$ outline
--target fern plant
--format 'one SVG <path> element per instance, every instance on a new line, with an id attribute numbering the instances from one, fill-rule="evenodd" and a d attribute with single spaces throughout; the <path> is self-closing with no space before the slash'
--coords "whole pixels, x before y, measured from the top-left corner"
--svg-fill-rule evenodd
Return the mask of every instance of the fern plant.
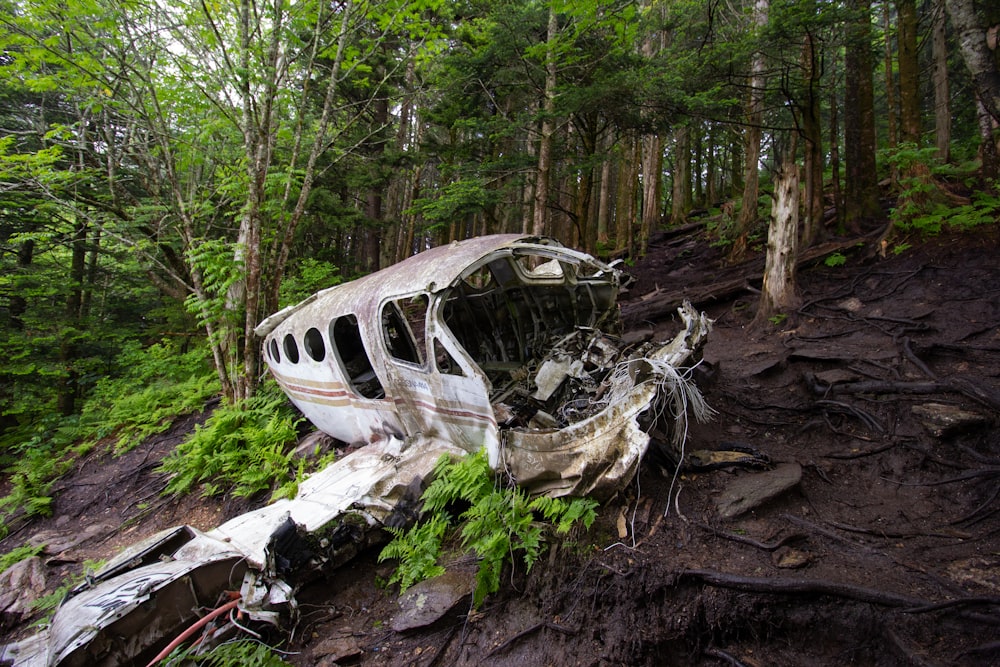
<path id="1" fill-rule="evenodd" d="M 250 639 L 242 639 L 222 643 L 207 651 L 199 651 L 198 647 L 190 648 L 178 647 L 164 660 L 164 664 L 171 665 L 200 665 L 206 667 L 292 667 L 289 663 L 280 658 L 273 649 L 262 642 Z"/>
<path id="2" fill-rule="evenodd" d="M 588 529 L 596 517 L 597 502 L 589 499 L 531 498 L 520 488 L 514 485 L 501 486 L 488 464 L 485 449 L 456 461 L 444 455 L 434 468 L 434 479 L 421 498 L 427 519 L 408 529 L 388 529 L 393 538 L 380 554 L 379 561 L 396 558 L 400 562 L 388 582 L 399 583 L 402 592 L 418 581 L 443 573 L 444 569 L 439 564 L 443 544 L 454 521 L 450 509 L 460 505 L 468 506 L 458 517 L 462 547 L 475 553 L 479 560 L 473 603 L 478 607 L 489 594 L 499 589 L 500 577 L 504 565 L 514 561 L 517 553 L 529 571 L 544 550 L 548 533 L 565 534 L 580 521 Z"/>
<path id="3" fill-rule="evenodd" d="M 299 420 L 284 398 L 274 392 L 262 391 L 256 396 L 236 405 L 224 406 L 216 410 L 203 426 L 199 427 L 161 463 L 161 471 L 174 474 L 166 489 L 169 493 L 184 494 L 199 484 L 205 497 L 227 492 L 242 497 L 248 497 L 286 481 L 293 466 L 289 445 L 297 439 L 296 426 Z"/>

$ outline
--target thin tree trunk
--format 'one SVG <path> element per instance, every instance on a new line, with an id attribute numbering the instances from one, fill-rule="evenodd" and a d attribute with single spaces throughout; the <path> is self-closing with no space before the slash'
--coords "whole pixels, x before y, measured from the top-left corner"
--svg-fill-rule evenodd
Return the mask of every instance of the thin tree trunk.
<path id="1" fill-rule="evenodd" d="M 843 217 L 844 205 L 840 174 L 840 154 L 838 104 L 838 96 L 836 90 L 831 90 L 830 99 L 830 157 L 832 193 L 835 215 L 834 223 L 839 232 Z"/>
<path id="2" fill-rule="evenodd" d="M 604 156 L 601 166 L 600 187 L 599 191 L 597 221 L 597 245 L 606 247 L 609 242 L 609 221 L 611 217 L 613 201 L 611 197 L 612 187 L 612 155 L 614 147 L 614 137 L 609 131 L 603 141 L 605 145 Z"/>
<path id="3" fill-rule="evenodd" d="M 887 115 L 887 143 L 892 150 L 898 146 L 898 115 L 897 90 L 894 72 L 894 56 L 891 20 L 891 13 L 892 5 L 887 2 L 883 4 L 884 63 Z M 897 180 L 894 167 L 893 167 L 892 181 L 894 185 Z"/>
<path id="4" fill-rule="evenodd" d="M 535 192 L 532 234 L 537 236 L 545 234 L 548 223 L 548 208 L 549 184 L 551 176 L 554 126 L 555 92 L 557 80 L 557 66 L 555 44 L 558 28 L 557 15 L 553 6 L 550 6 L 547 29 L 547 47 L 546 51 L 544 97 Z"/>
<path id="5" fill-rule="evenodd" d="M 946 10 L 944 0 L 934 0 L 932 36 L 934 100 L 935 138 L 937 150 L 937 157 L 944 162 L 950 162 L 951 124 L 951 115 L 949 93 L 949 80 L 947 62 L 948 52 L 946 34 Z"/>
<path id="6" fill-rule="evenodd" d="M 805 142 L 804 148 L 805 184 L 805 215 L 801 243 L 803 247 L 812 246 L 823 234 L 823 159 L 820 96 L 820 77 L 821 73 L 816 52 L 816 44 L 811 34 L 807 34 L 803 47 L 803 64 L 807 82 L 806 99 L 803 110 L 802 129 Z"/>
<path id="7" fill-rule="evenodd" d="M 615 208 L 616 248 L 629 255 L 633 254 L 634 247 L 633 228 L 635 219 L 636 203 L 636 192 L 638 181 L 638 139 L 633 136 L 629 136 L 624 139 L 621 159 L 618 164 L 617 193 Z"/>
<path id="8" fill-rule="evenodd" d="M 674 171 L 672 180 L 671 199 L 671 211 L 670 222 L 672 226 L 684 224 L 687 216 L 691 209 L 690 164 L 691 157 L 690 140 L 690 128 L 682 126 L 675 129 L 673 150 L 674 162 Z"/>
<path id="9" fill-rule="evenodd" d="M 638 247 L 638 255 L 644 255 L 647 249 L 650 234 L 652 230 L 659 226 L 661 215 L 661 194 L 663 156 L 662 143 L 659 135 L 646 135 L 642 142 L 643 157 L 642 161 L 643 177 L 642 183 L 643 191 L 642 201 L 643 205 Z"/>
<path id="10" fill-rule="evenodd" d="M 903 142 L 919 146 L 921 142 L 919 82 L 919 69 L 917 49 L 917 16 L 915 0 L 897 0 L 898 24 L 898 55 L 900 102 L 900 120 L 901 138 Z"/>
<path id="11" fill-rule="evenodd" d="M 746 252 L 748 235 L 757 219 L 757 202 L 759 191 L 759 164 L 762 135 L 763 109 L 765 90 L 765 61 L 763 51 L 758 51 L 753 58 L 749 83 L 750 89 L 745 131 L 744 152 L 744 183 L 742 203 L 737 221 L 737 234 L 729 253 L 729 260 L 734 262 L 742 259 Z M 754 26 L 759 30 L 767 25 L 769 8 L 769 0 L 755 0 L 753 15 Z"/>

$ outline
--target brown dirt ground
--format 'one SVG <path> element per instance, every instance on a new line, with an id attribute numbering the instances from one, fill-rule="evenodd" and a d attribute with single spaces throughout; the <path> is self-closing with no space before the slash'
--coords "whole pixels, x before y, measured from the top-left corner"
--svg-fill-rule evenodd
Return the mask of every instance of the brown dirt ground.
<path id="1" fill-rule="evenodd" d="M 595 527 L 552 548 L 530 572 L 510 571 L 501 590 L 478 610 L 460 609 L 430 628 L 403 635 L 389 629 L 397 607 L 395 592 L 376 584 L 391 571 L 369 552 L 300 593 L 303 615 L 285 658 L 294 665 L 475 665 L 986 665 L 1000 662 L 1000 438 L 996 429 L 1000 391 L 1000 233 L 996 229 L 943 235 L 883 258 L 860 249 L 842 267 L 804 266 L 799 275 L 803 307 L 778 326 L 753 326 L 754 280 L 737 296 L 698 305 L 717 320 L 704 355 L 712 372 L 703 392 L 719 416 L 692 429 L 689 446 L 707 450 L 741 442 L 766 452 L 775 463 L 798 462 L 804 471 L 800 485 L 747 515 L 720 521 L 715 504 L 726 485 L 755 471 L 732 469 L 672 476 L 650 461 L 630 488 L 602 507 Z M 94 536 L 51 558 L 48 575 L 52 587 L 88 559 L 99 559 L 157 529 L 183 522 L 205 529 L 248 509 L 247 504 L 198 498 L 164 499 L 154 465 L 202 416 L 193 416 L 120 458 L 94 452 L 56 486 L 55 518 L 22 527 L 0 543 L 1 553 L 43 530 L 65 534 L 96 525 Z M 721 252 L 696 237 L 660 239 L 631 271 L 640 278 L 626 298 L 635 300 L 653 289 L 705 283 L 722 274 Z M 983 416 L 982 424 L 935 436 L 918 420 L 913 408 L 930 403 L 961 407 Z M 806 380 L 811 374 L 827 381 L 871 383 L 865 392 L 816 394 Z M 669 320 L 651 324 L 667 332 Z M 8 639 L 25 628 L 7 629 Z"/>

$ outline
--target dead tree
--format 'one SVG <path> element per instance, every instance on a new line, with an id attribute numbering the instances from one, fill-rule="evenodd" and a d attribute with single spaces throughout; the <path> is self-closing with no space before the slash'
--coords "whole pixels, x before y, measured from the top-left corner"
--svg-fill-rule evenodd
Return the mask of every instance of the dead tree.
<path id="1" fill-rule="evenodd" d="M 765 269 L 760 300 L 755 323 L 762 323 L 777 315 L 795 310 L 800 305 L 796 287 L 796 263 L 798 251 L 799 193 L 799 173 L 793 157 L 788 156 L 774 177 L 774 191 L 771 216 L 769 225 Z"/>

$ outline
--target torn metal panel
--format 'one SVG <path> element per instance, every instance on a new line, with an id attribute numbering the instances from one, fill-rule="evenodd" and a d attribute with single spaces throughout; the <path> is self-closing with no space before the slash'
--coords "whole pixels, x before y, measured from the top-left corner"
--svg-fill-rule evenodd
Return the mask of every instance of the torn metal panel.
<path id="1" fill-rule="evenodd" d="M 689 414 L 700 418 L 710 413 L 688 375 L 712 322 L 687 305 L 679 311 L 685 326 L 670 343 L 633 345 L 621 338 L 617 299 L 621 274 L 605 263 L 549 239 L 504 235 L 472 239 L 428 250 L 375 274 L 321 292 L 264 320 L 258 327 L 270 371 L 292 401 L 316 427 L 356 449 L 301 483 L 297 496 L 235 518 L 206 533 L 183 527 L 162 533 L 122 555 L 73 592 L 44 634 L 2 650 L 17 665 L 121 665 L 148 660 L 224 594 L 247 622 L 293 629 L 298 615 L 294 591 L 314 574 L 341 564 L 378 538 L 380 526 L 404 527 L 417 517 L 421 492 L 441 455 L 459 457 L 485 447 L 490 465 L 533 494 L 609 497 L 629 483 L 650 443 L 649 431 L 666 434 L 679 460 Z"/>

